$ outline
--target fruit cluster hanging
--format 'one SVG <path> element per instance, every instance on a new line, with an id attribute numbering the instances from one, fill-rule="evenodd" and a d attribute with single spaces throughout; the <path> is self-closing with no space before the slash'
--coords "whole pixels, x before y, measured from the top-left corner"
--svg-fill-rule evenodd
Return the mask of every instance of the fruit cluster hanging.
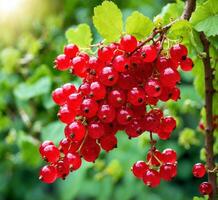
<path id="1" fill-rule="evenodd" d="M 41 144 L 40 151 L 42 158 L 49 163 L 40 170 L 40 178 L 43 182 L 52 183 L 58 178 L 64 179 L 71 172 L 79 169 L 82 163 L 82 159 L 88 162 L 94 162 L 98 157 L 102 149 L 108 152 L 117 147 L 117 139 L 116 135 L 120 130 L 119 134 L 127 134 L 128 138 L 134 138 L 144 134 L 150 134 L 151 143 L 151 147 L 147 154 L 145 161 L 139 161 L 134 164 L 132 168 L 132 172 L 137 178 L 142 179 L 145 184 L 151 187 L 155 187 L 159 184 L 161 179 L 168 181 L 175 177 L 177 169 L 176 152 L 171 149 L 166 149 L 161 153 L 156 147 L 156 142 L 153 138 L 153 134 L 157 134 L 160 139 L 165 140 L 169 138 L 172 132 L 176 127 L 176 122 L 174 118 L 170 116 L 164 116 L 163 112 L 158 106 L 159 101 L 165 102 L 169 100 L 177 101 L 180 97 L 180 90 L 177 85 L 180 81 L 179 67 L 184 71 L 188 71 L 192 69 L 193 65 L 192 60 L 187 56 L 188 52 L 186 47 L 181 44 L 175 44 L 164 50 L 165 34 L 156 32 L 153 38 L 149 38 L 144 41 L 137 41 L 135 37 L 130 35 L 125 35 L 121 38 L 119 43 L 112 43 L 108 45 L 98 44 L 95 46 L 98 48 L 97 55 L 91 56 L 79 49 L 76 45 L 72 44 L 65 46 L 64 50 L 64 54 L 59 55 L 55 60 L 55 69 L 62 71 L 68 70 L 74 75 L 82 78 L 82 83 L 77 89 L 73 84 L 68 83 L 53 91 L 52 96 L 55 103 L 60 106 L 58 117 L 61 122 L 66 124 L 64 132 L 65 136 L 56 147 L 52 141 L 46 141 Z"/>

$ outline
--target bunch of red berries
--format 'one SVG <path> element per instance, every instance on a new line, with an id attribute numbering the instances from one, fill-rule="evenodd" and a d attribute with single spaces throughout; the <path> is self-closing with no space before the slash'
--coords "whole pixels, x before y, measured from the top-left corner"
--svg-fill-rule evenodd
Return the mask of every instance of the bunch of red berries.
<path id="1" fill-rule="evenodd" d="M 205 176 L 206 172 L 206 168 L 202 163 L 198 163 L 194 165 L 192 171 L 192 172 L 194 176 L 194 177 L 199 178 L 201 178 Z M 200 184 L 199 188 L 199 192 L 203 195 L 208 195 L 212 193 L 212 185 L 208 182 L 204 182 Z"/>
<path id="2" fill-rule="evenodd" d="M 169 138 L 171 133 L 176 128 L 176 122 L 174 118 L 169 116 L 164 116 L 162 110 L 153 107 L 160 101 L 167 101 L 171 99 L 177 101 L 180 97 L 180 91 L 176 84 L 180 81 L 180 75 L 178 71 L 179 65 L 183 71 L 190 71 L 193 66 L 192 60 L 187 57 L 187 50 L 185 46 L 181 44 L 176 44 L 166 51 L 162 51 L 163 47 L 162 42 L 153 40 L 153 43 L 148 45 L 144 42 L 137 41 L 135 37 L 130 35 L 126 35 L 121 38 L 120 43 L 113 43 L 104 47 L 101 43 L 98 46 L 97 56 L 91 56 L 80 50 L 76 45 L 72 44 L 65 46 L 64 50 L 64 54 L 58 56 L 55 61 L 55 68 L 62 71 L 69 70 L 73 74 L 83 79 L 82 83 L 77 89 L 73 84 L 68 83 L 53 91 L 52 96 L 55 103 L 61 107 L 58 113 L 59 120 L 66 125 L 64 132 L 65 136 L 57 148 L 50 140 L 41 144 L 40 151 L 43 159 L 49 162 L 49 165 L 43 167 L 40 172 L 40 179 L 47 183 L 52 183 L 58 178 L 64 178 L 72 171 L 77 170 L 81 165 L 81 158 L 88 162 L 93 162 L 98 158 L 101 148 L 107 152 L 117 147 L 117 142 L 116 133 L 120 130 L 124 131 L 129 138 L 137 137 L 146 131 L 157 134 L 159 138 L 165 140 Z M 156 173 L 160 173 L 162 178 L 168 180 L 175 176 L 176 172 L 175 158 L 171 162 L 166 161 L 168 156 L 167 153 L 163 158 L 159 156 L 153 145 L 149 154 L 147 175 L 144 178 L 145 183 L 152 186 L 149 173 L 156 178 Z M 160 168 L 160 172 L 150 169 L 153 165 Z"/>
<path id="3" fill-rule="evenodd" d="M 161 179 L 166 180 L 164 181 L 169 181 L 174 177 L 176 176 L 177 172 L 177 165 L 176 158 L 177 160 L 177 155 L 175 151 L 171 149 L 165 149 L 162 153 L 159 151 L 154 147 L 149 150 L 149 151 L 147 155 L 146 162 L 144 161 L 138 161 L 133 165 L 132 170 L 133 174 L 138 178 L 143 180 L 144 184 L 151 187 L 157 187 L 160 183 Z"/>

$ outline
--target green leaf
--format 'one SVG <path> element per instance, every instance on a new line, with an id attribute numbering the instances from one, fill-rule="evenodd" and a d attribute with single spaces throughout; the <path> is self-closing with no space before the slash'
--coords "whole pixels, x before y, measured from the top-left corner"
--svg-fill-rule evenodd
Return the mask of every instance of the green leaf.
<path id="1" fill-rule="evenodd" d="M 89 47 L 92 41 L 92 34 L 90 28 L 87 24 L 81 24 L 76 27 L 78 28 L 70 28 L 66 31 L 65 35 L 68 41 L 68 43 L 72 43 L 77 45 L 82 48 Z"/>
<path id="2" fill-rule="evenodd" d="M 59 142 L 64 136 L 63 137 L 64 129 L 64 125 L 58 121 L 54 121 L 56 122 L 53 122 L 49 124 L 45 127 L 42 129 L 41 138 L 43 140 L 51 140 L 57 145 Z"/>
<path id="3" fill-rule="evenodd" d="M 123 25 L 122 18 L 122 14 L 120 10 L 117 6 L 117 5 L 112 2 L 108 1 L 104 1 L 101 5 L 94 8 L 94 12 L 93 21 L 95 27 L 102 37 L 106 39 L 107 42 L 110 42 L 117 41 L 120 37 L 122 33 Z"/>
<path id="4" fill-rule="evenodd" d="M 218 35 L 218 8 L 216 0 L 209 0 L 204 3 L 199 5 L 198 5 L 190 20 L 196 30 L 200 32 L 200 31 L 204 31 L 207 37 Z"/>
<path id="5" fill-rule="evenodd" d="M 126 21 L 126 25 L 125 28 L 127 33 L 132 35 L 136 37 L 136 38 L 140 40 L 142 39 L 150 33 L 154 27 L 153 23 L 149 18 L 145 16 L 141 13 L 137 11 L 135 11 L 128 17 Z"/>
<path id="6" fill-rule="evenodd" d="M 23 100 L 27 100 L 33 97 L 39 96 L 40 95 L 45 94 L 49 92 L 51 87 L 51 79 L 47 77 L 43 77 L 33 84 L 22 83 L 17 86 L 14 91 L 15 96 L 19 99 Z"/>
<path id="7" fill-rule="evenodd" d="M 37 167 L 40 164 L 41 160 L 39 153 L 38 154 L 39 141 L 38 141 L 34 138 L 32 136 L 26 135 L 23 133 L 22 132 L 18 142 L 20 150 L 22 161 L 23 159 L 24 163 L 28 164 L 28 165 Z"/>

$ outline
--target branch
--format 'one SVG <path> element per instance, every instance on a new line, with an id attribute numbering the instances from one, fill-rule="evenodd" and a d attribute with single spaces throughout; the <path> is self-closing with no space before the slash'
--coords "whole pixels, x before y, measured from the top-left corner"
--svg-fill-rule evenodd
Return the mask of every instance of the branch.
<path id="1" fill-rule="evenodd" d="M 213 134 L 214 129 L 213 124 L 213 112 L 212 108 L 213 102 L 213 95 L 215 91 L 213 87 L 213 70 L 211 66 L 210 59 L 210 55 L 209 50 L 210 44 L 208 40 L 203 32 L 201 32 L 200 35 L 200 39 L 203 46 L 203 49 L 206 54 L 206 57 L 202 58 L 203 64 L 204 64 L 205 82 L 205 98 L 206 118 L 206 126 L 205 130 L 206 132 L 205 139 L 206 155 L 207 161 L 206 159 L 208 170 L 208 182 L 212 184 L 213 189 L 213 193 L 209 196 L 209 200 L 215 200 L 216 198 L 217 191 L 216 190 L 217 186 L 216 179 L 216 171 L 214 171 L 215 167 L 214 153 L 213 150 L 214 139 Z"/>
<path id="2" fill-rule="evenodd" d="M 181 17 L 182 19 L 189 20 L 191 16 L 195 9 L 196 5 L 196 0 L 187 0 L 186 3 L 185 8 Z"/>

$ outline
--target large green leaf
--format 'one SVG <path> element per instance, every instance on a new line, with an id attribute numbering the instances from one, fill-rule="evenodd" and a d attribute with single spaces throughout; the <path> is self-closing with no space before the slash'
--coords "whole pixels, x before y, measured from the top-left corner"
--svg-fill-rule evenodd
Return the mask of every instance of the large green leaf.
<path id="1" fill-rule="evenodd" d="M 65 34 L 68 41 L 68 43 L 72 43 L 78 45 L 78 46 L 83 48 L 85 47 L 89 47 L 92 41 L 92 34 L 90 28 L 87 24 L 81 24 L 74 28 L 69 28 L 66 32 Z"/>
<path id="2" fill-rule="evenodd" d="M 41 138 L 43 140 L 51 140 L 57 145 L 62 138 L 63 140 L 64 134 L 63 135 L 64 131 L 64 125 L 58 121 L 54 121 L 56 122 L 53 122 L 49 124 L 45 127 L 42 129 Z"/>
<path id="3" fill-rule="evenodd" d="M 141 13 L 137 11 L 135 11 L 127 18 L 126 23 L 126 32 L 130 34 L 135 36 L 138 40 L 142 39 L 150 33 L 154 27 L 153 23 L 149 18 L 145 16 Z"/>
<path id="4" fill-rule="evenodd" d="M 45 94 L 49 92 L 51 87 L 51 82 L 50 78 L 46 77 L 43 77 L 33 84 L 22 83 L 17 86 L 14 91 L 15 96 L 18 98 L 22 100 L 27 100 L 33 97 L 39 96 L 40 95 Z"/>
<path id="5" fill-rule="evenodd" d="M 38 149 L 39 145 L 39 141 L 38 141 L 34 138 L 32 136 L 26 135 L 22 133 L 21 134 L 21 135 L 18 142 L 20 149 L 21 157 L 24 163 L 28 164 L 28 165 L 37 167 L 40 164 L 41 160 L 40 156 L 39 155 Z"/>
<path id="6" fill-rule="evenodd" d="M 108 1 L 104 1 L 101 5 L 94 8 L 94 12 L 93 21 L 95 27 L 102 37 L 106 39 L 106 41 L 111 42 L 118 40 L 122 33 L 123 26 L 122 15 L 121 11 L 120 10 L 117 6 L 117 5 L 112 2 Z"/>
<path id="7" fill-rule="evenodd" d="M 209 0 L 204 3 L 199 5 L 198 5 L 190 20 L 191 22 L 194 26 L 197 31 L 204 31 L 205 33 L 208 37 L 218 35 L 218 5 L 216 0 Z"/>

